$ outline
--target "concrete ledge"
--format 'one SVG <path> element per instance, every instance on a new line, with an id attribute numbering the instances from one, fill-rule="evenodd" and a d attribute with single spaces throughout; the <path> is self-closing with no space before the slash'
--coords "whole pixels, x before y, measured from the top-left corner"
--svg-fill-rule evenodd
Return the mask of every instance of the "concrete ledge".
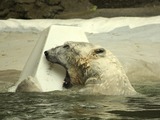
<path id="1" fill-rule="evenodd" d="M 24 80 L 28 80 L 32 78 L 32 83 L 33 81 L 35 86 L 39 88 L 40 92 L 45 92 L 57 90 L 62 90 L 63 81 L 65 77 L 65 69 L 62 67 L 58 65 L 54 64 L 55 65 L 50 65 L 50 64 L 46 59 L 43 53 L 44 53 L 44 51 L 52 48 L 62 44 L 67 41 L 75 41 L 88 42 L 84 32 L 79 28 L 78 27 L 64 26 L 52 25 L 52 26 L 46 29 L 42 32 L 41 36 L 38 41 L 27 62 L 22 72 L 19 80 L 14 87 L 10 88 L 9 91 L 10 92 L 15 92 L 17 88 L 18 85 Z"/>

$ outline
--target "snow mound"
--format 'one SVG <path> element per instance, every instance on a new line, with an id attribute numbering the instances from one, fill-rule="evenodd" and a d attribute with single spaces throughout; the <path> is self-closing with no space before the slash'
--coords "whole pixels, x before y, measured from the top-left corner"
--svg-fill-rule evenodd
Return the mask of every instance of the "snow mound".
<path id="1" fill-rule="evenodd" d="M 16 19 L 0 20 L 0 31 L 3 32 L 38 32 L 42 31 L 52 25 L 56 25 L 71 26 L 77 26 L 82 28 L 85 32 L 92 33 L 108 32 L 114 30 L 114 29 L 119 27 L 128 26 L 131 28 L 133 28 L 150 24 L 159 24 L 160 22 L 160 16 L 156 16 L 154 17 L 132 17 L 124 17 L 108 18 L 100 17 L 89 19 L 69 19 L 65 20 L 57 19 L 42 19 L 26 20 Z"/>

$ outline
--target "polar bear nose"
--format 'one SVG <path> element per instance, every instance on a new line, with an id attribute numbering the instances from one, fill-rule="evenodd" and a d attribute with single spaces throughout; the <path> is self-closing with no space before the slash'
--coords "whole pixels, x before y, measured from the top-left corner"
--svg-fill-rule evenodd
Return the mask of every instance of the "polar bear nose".
<path id="1" fill-rule="evenodd" d="M 47 58 L 48 55 L 48 51 L 45 51 L 44 53 Z"/>

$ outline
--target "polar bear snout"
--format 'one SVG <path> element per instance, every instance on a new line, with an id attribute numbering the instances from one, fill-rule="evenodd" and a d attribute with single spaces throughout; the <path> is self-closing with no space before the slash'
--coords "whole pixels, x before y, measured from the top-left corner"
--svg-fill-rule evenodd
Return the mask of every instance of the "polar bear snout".
<path id="1" fill-rule="evenodd" d="M 52 63 L 56 63 L 61 64 L 60 59 L 59 61 L 58 55 L 57 55 L 55 50 L 47 50 L 49 51 L 45 51 L 44 54 L 47 60 Z"/>
<path id="2" fill-rule="evenodd" d="M 49 52 L 47 51 L 45 51 L 44 54 L 47 60 L 50 61 L 49 59 L 50 57 L 49 56 Z"/>
<path id="3" fill-rule="evenodd" d="M 45 51 L 44 53 L 47 58 L 49 54 L 48 51 Z"/>

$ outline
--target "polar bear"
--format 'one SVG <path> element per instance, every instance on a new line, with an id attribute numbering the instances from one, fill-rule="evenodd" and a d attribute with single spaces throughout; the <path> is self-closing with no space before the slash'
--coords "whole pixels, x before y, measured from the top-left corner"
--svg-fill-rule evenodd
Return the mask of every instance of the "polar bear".
<path id="1" fill-rule="evenodd" d="M 79 91 L 86 94 L 94 94 L 115 95 L 136 95 L 137 93 L 133 87 L 128 79 L 124 70 L 118 59 L 108 50 L 104 49 L 103 47 L 84 42 L 73 42 L 69 41 L 69 42 L 64 43 L 64 45 L 58 46 L 44 52 L 45 55 L 47 60 L 52 63 L 56 63 L 61 65 L 66 69 L 67 73 L 66 79 L 65 80 L 64 87 L 73 86 L 82 86 L 82 87 Z"/>

